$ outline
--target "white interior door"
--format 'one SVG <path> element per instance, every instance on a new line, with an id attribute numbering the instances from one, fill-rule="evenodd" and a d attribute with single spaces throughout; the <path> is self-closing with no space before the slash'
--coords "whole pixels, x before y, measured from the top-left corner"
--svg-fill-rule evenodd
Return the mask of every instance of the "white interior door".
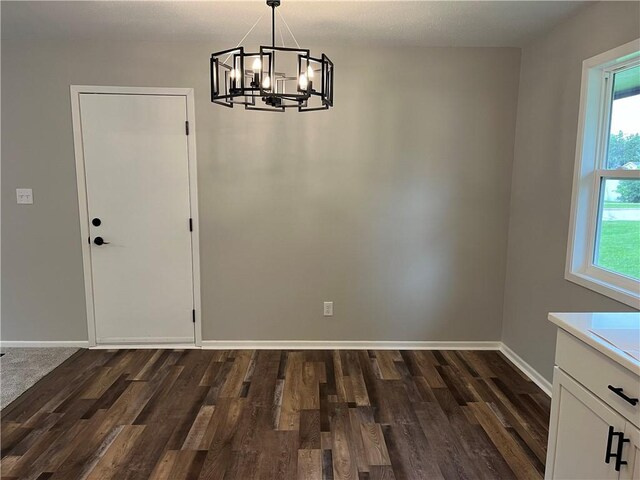
<path id="1" fill-rule="evenodd" d="M 188 223 L 191 216 L 188 150 L 185 122 L 187 118 L 186 96 L 120 94 L 80 94 L 79 103 L 85 174 L 96 343 L 194 343 L 194 297 L 191 232 Z"/>

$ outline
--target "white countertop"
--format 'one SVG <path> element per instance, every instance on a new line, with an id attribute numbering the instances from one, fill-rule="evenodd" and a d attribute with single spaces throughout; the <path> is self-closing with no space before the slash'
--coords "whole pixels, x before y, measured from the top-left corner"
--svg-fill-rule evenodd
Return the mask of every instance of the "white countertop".
<path id="1" fill-rule="evenodd" d="M 630 354 L 624 351 L 640 349 L 640 312 L 629 312 L 607 313 L 600 312 L 596 313 L 549 313 L 548 319 L 560 328 L 571 334 L 636 374 L 640 374 L 640 362 Z M 604 340 L 608 336 L 612 339 L 616 339 L 615 329 L 624 334 L 622 338 L 618 336 L 620 344 L 616 345 L 616 340 Z"/>

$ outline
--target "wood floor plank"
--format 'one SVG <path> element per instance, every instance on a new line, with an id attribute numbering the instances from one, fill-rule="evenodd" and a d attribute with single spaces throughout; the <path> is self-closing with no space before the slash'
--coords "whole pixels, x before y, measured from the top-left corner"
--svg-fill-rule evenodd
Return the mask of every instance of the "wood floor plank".
<path id="1" fill-rule="evenodd" d="M 96 375 L 94 375 L 90 382 L 80 395 L 80 398 L 87 399 L 99 399 L 103 394 L 117 379 L 121 375 L 120 371 L 111 367 L 101 367 L 98 371 Z"/>
<path id="2" fill-rule="evenodd" d="M 369 475 L 369 480 L 396 480 L 392 466 L 372 466 Z"/>
<path id="3" fill-rule="evenodd" d="M 230 468 L 233 461 L 233 454 L 230 443 L 223 444 L 218 444 L 216 448 L 208 450 L 200 474 L 198 478 L 204 480 L 220 480 L 224 479 L 227 472 Z"/>
<path id="4" fill-rule="evenodd" d="M 399 380 L 401 377 L 395 366 L 394 356 L 393 351 L 379 350 L 375 352 L 375 353 L 378 366 L 381 374 L 381 378 L 385 380 Z"/>
<path id="5" fill-rule="evenodd" d="M 494 397 L 494 401 L 490 405 L 495 405 L 495 410 L 506 417 L 509 426 L 512 426 L 519 434 L 542 462 L 546 460 L 546 443 L 548 435 L 548 428 L 546 428 L 538 421 L 534 420 L 518 397 L 516 397 L 509 393 L 505 394 L 506 389 L 498 387 L 495 382 L 496 378 L 486 384 L 488 384 L 490 392 Z"/>
<path id="6" fill-rule="evenodd" d="M 322 480 L 322 451 L 319 449 L 298 449 L 297 474 L 298 480 Z"/>
<path id="7" fill-rule="evenodd" d="M 536 471 L 534 466 L 520 446 L 516 443 L 512 442 L 508 433 L 500 424 L 495 416 L 485 403 L 472 403 L 468 405 L 471 408 L 489 437 L 496 446 L 513 471 L 517 473 L 519 478 L 528 479 L 539 478 L 540 474 Z"/>
<path id="8" fill-rule="evenodd" d="M 485 431 L 479 424 L 470 422 L 463 409 L 469 406 L 462 407 L 458 404 L 451 393 L 445 389 L 435 389 L 434 394 L 440 407 L 448 420 L 451 431 L 455 434 L 459 442 L 471 459 L 475 460 L 475 465 L 479 471 L 481 478 L 492 480 L 497 478 L 504 479 L 516 478 L 513 472 Z"/>
<path id="9" fill-rule="evenodd" d="M 488 351 L 384 351 L 153 350 L 80 350 L 1 412 L 2 478 L 29 479 L 71 479 L 165 480 L 195 479 L 361 480 L 543 478 L 550 405 L 548 397 L 499 353 Z"/>
<path id="10" fill-rule="evenodd" d="M 302 410 L 300 413 L 300 428 L 299 441 L 301 449 L 310 450 L 320 449 L 321 444 L 320 433 L 321 435 L 320 424 L 320 410 Z"/>
<path id="11" fill-rule="evenodd" d="M 417 351 L 412 353 L 421 372 L 423 377 L 427 380 L 428 385 L 432 388 L 445 388 L 446 385 L 435 367 L 440 365 L 434 355 L 432 351 Z"/>
<path id="12" fill-rule="evenodd" d="M 232 440 L 232 447 L 234 451 L 244 453 L 253 453 L 257 451 L 256 445 L 256 439 L 260 438 L 263 432 L 267 432 L 273 430 L 272 410 L 271 406 L 257 403 L 257 404 L 248 403 L 243 407 L 242 414 L 238 420 Z"/>
<path id="13" fill-rule="evenodd" d="M 334 366 L 334 376 L 336 383 L 336 388 L 338 400 L 340 402 L 347 402 L 347 396 L 346 387 L 344 383 L 344 370 L 343 370 L 341 357 L 339 351 L 335 350 L 332 353 L 333 362 Z"/>
<path id="14" fill-rule="evenodd" d="M 86 478 L 89 480 L 97 480 L 114 478 L 114 475 L 122 461 L 126 452 L 131 448 L 140 434 L 144 431 L 145 426 L 141 425 L 125 425 L 120 431 L 115 439 L 93 469 L 89 473 Z"/>
<path id="15" fill-rule="evenodd" d="M 273 478 L 294 479 L 297 477 L 298 443 L 298 435 L 296 431 L 272 431 L 267 434 L 262 436 L 260 443 L 260 450 L 259 470 L 261 478 Z"/>
<path id="16" fill-rule="evenodd" d="M 247 396 L 247 400 L 250 404 L 271 405 L 273 401 L 278 378 L 279 358 L 279 352 L 262 350 L 257 353 L 255 361 L 255 366 Z"/>
<path id="17" fill-rule="evenodd" d="M 179 450 L 176 454 L 169 476 L 170 480 L 179 480 L 196 479 L 199 475 L 202 469 L 206 455 L 206 451 L 199 451 Z"/>
<path id="18" fill-rule="evenodd" d="M 254 352 L 242 350 L 238 352 L 234 360 L 232 368 L 223 386 L 219 396 L 221 398 L 238 398 L 241 390 L 242 384 L 249 368 L 252 354 Z"/>
<path id="19" fill-rule="evenodd" d="M 347 406 L 344 404 L 339 404 L 334 410 L 331 415 L 332 449 L 333 477 L 337 480 L 354 480 L 358 478 L 357 461 L 354 451 L 354 447 L 349 441 L 349 430 L 350 426 Z"/>
<path id="20" fill-rule="evenodd" d="M 256 470 L 256 466 L 259 458 L 258 452 L 252 451 L 248 451 L 238 452 L 234 451 L 232 457 L 232 462 L 226 476 L 228 478 L 233 478 L 251 480 L 259 478 Z"/>
<path id="21" fill-rule="evenodd" d="M 0 474 L 8 477 L 10 473 L 19 461 L 21 458 L 21 456 L 13 456 L 9 455 L 4 457 L 0 463 Z"/>
<path id="22" fill-rule="evenodd" d="M 287 365 L 285 372 L 284 386 L 282 398 L 282 403 L 279 422 L 279 430 L 298 430 L 299 426 L 299 412 L 303 393 L 302 382 L 304 363 L 302 352 L 293 352 L 288 355 Z"/>
<path id="23" fill-rule="evenodd" d="M 243 411 L 244 399 L 239 399 L 227 398 L 220 401 L 217 405 L 213 413 L 200 443 L 199 449 L 204 450 L 215 450 L 232 441 L 238 422 Z"/>
<path id="24" fill-rule="evenodd" d="M 150 475 L 149 480 L 171 480 L 170 475 L 177 457 L 178 451 L 174 450 L 167 450 L 164 454 Z"/>
<path id="25" fill-rule="evenodd" d="M 380 424 L 364 424 L 364 423 L 360 425 L 360 430 L 367 459 L 368 464 L 371 466 L 378 466 L 391 465 L 391 463 Z"/>
<path id="26" fill-rule="evenodd" d="M 347 367 L 353 394 L 353 400 L 357 406 L 370 406 L 370 401 L 365 383 L 364 381 L 362 369 L 359 359 L 358 351 L 346 351 Z"/>
<path id="27" fill-rule="evenodd" d="M 55 441 L 51 442 L 48 448 L 33 461 L 26 459 L 30 452 L 23 457 L 26 461 L 23 465 L 26 470 L 22 472 L 26 478 L 32 478 L 33 474 L 44 472 L 54 472 L 58 470 L 62 464 L 71 454 L 86 439 L 90 432 L 96 431 L 106 417 L 106 410 L 101 410 L 94 415 L 91 419 L 85 420 L 80 420 L 69 429 L 64 431 Z"/>
<path id="28" fill-rule="evenodd" d="M 348 417 L 349 423 L 348 428 L 348 432 L 349 443 L 354 456 L 359 474 L 365 473 L 369 473 L 369 464 L 365 447 L 362 437 L 361 430 L 362 419 L 358 412 L 358 408 L 348 408 Z"/>
<path id="29" fill-rule="evenodd" d="M 432 439 L 431 444 L 436 451 L 437 462 L 442 473 L 445 478 L 455 478 L 472 480 L 478 478 L 482 478 L 482 475 L 460 442 L 457 435 L 452 432 L 452 427 L 447 417 L 437 403 L 424 403 L 419 407 L 417 414 L 421 427 L 427 439 Z"/>
<path id="30" fill-rule="evenodd" d="M 412 423 L 399 423 L 386 428 L 384 436 L 394 471 L 398 480 L 444 479 L 437 461 L 437 452 L 430 444 L 419 425 Z"/>
<path id="31" fill-rule="evenodd" d="M 207 428 L 216 407 L 212 405 L 202 405 L 196 418 L 191 427 L 182 447 L 183 450 L 187 450 L 191 449 L 194 450 L 199 448 Z"/>

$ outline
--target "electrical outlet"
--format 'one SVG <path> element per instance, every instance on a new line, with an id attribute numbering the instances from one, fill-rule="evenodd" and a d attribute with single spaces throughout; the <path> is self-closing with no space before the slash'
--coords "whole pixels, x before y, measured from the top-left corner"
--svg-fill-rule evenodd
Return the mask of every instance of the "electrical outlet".
<path id="1" fill-rule="evenodd" d="M 324 316 L 333 316 L 333 302 L 331 301 L 325 301 L 324 304 Z"/>

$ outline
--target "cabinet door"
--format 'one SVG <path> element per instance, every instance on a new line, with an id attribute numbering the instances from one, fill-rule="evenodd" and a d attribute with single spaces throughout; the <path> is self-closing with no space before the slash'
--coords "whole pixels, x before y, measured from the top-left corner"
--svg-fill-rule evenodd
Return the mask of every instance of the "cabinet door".
<path id="1" fill-rule="evenodd" d="M 622 465 L 620 473 L 620 478 L 626 480 L 640 480 L 640 430 L 630 423 L 627 422 L 625 430 L 625 438 L 629 439 L 629 442 L 624 445 L 623 449 L 622 460 L 627 461 L 627 465 Z"/>
<path id="2" fill-rule="evenodd" d="M 554 379 L 549 442 L 545 479 L 617 480 L 620 474 L 615 469 L 615 457 L 609 463 L 605 463 L 609 434 L 609 427 L 613 427 L 615 432 L 624 432 L 625 420 L 556 366 L 554 373 Z M 613 436 L 610 447 L 611 452 L 615 453 L 619 436 Z"/>

